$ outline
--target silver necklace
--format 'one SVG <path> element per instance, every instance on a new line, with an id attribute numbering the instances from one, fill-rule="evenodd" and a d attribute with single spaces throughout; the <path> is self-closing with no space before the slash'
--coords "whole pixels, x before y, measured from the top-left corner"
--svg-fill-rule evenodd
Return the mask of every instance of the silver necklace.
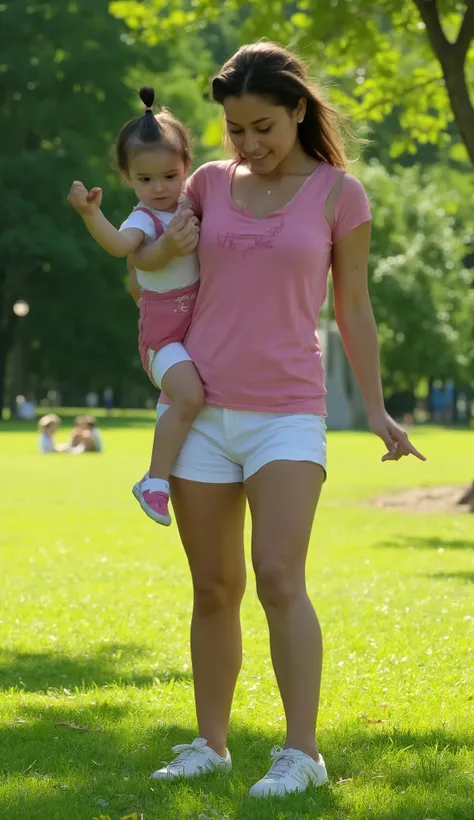
<path id="1" fill-rule="evenodd" d="M 236 203 L 239 207 L 243 207 L 245 208 L 248 206 L 241 200 L 237 200 Z M 270 189 L 268 189 L 266 193 L 267 193 L 267 197 L 268 196 L 272 195 L 272 190 Z"/>

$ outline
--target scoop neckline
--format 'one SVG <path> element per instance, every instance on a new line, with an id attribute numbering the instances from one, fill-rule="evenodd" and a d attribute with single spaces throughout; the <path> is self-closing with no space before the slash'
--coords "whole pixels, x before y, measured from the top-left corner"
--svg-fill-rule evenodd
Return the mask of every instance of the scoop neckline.
<path id="1" fill-rule="evenodd" d="M 228 175 L 227 196 L 231 207 L 238 213 L 258 222 L 263 222 L 271 217 L 285 213 L 296 203 L 300 195 L 307 185 L 312 182 L 317 175 L 321 168 L 328 164 L 325 161 L 321 160 L 314 170 L 305 180 L 292 197 L 286 204 L 270 213 L 264 217 L 257 217 L 250 212 L 247 208 L 240 207 L 234 200 L 232 196 L 232 185 L 236 169 L 241 164 L 241 160 L 236 159 L 231 161 L 228 168 Z"/>

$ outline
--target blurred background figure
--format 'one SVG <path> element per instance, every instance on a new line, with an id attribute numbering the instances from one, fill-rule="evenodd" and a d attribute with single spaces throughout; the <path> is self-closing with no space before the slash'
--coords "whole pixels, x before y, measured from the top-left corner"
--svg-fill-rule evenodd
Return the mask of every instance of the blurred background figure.
<path id="1" fill-rule="evenodd" d="M 83 443 L 84 431 L 84 422 L 85 416 L 77 415 L 75 419 L 73 428 L 69 442 L 69 448 L 71 452 L 74 452 L 76 448 L 82 448 Z"/>
<path id="2" fill-rule="evenodd" d="M 88 446 L 86 447 L 86 451 L 91 452 L 101 452 L 103 448 L 102 439 L 101 435 L 97 427 L 97 419 L 93 416 L 89 415 L 84 417 L 84 428 L 86 439 L 88 442 Z"/>
<path id="3" fill-rule="evenodd" d="M 99 403 L 99 396 L 97 392 L 92 390 L 87 393 L 85 399 L 85 403 L 89 409 L 96 408 Z"/>
<path id="4" fill-rule="evenodd" d="M 453 423 L 455 407 L 455 393 L 453 380 L 449 379 L 444 382 L 438 379 L 434 381 L 431 387 L 429 398 L 429 408 L 431 415 L 432 422 L 436 424 L 445 425 Z"/>
<path id="5" fill-rule="evenodd" d="M 22 395 L 18 395 L 16 398 L 16 410 L 15 414 L 17 419 L 22 420 L 31 421 L 35 419 L 35 415 L 36 409 L 35 404 L 30 397 L 26 398 Z"/>
<path id="6" fill-rule="evenodd" d="M 87 452 L 101 452 L 103 447 L 101 435 L 97 428 L 96 418 L 90 415 L 86 416 L 76 416 L 75 423 L 68 445 L 68 451 L 75 455 Z"/>
<path id="7" fill-rule="evenodd" d="M 110 387 L 106 387 L 103 392 L 103 405 L 107 415 L 110 415 L 113 408 L 114 390 Z"/>
<path id="8" fill-rule="evenodd" d="M 61 422 L 59 417 L 53 412 L 42 417 L 39 421 L 38 427 L 40 435 L 39 442 L 39 446 L 40 452 L 46 454 L 48 453 L 63 452 L 67 449 L 67 445 L 57 445 L 55 442 L 55 435 Z"/>

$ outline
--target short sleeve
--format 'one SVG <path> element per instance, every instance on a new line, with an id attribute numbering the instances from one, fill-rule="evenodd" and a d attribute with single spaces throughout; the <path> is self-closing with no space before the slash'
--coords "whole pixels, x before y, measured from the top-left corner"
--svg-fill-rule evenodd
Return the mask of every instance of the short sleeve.
<path id="1" fill-rule="evenodd" d="M 363 223 L 371 220 L 371 215 L 370 204 L 365 190 L 362 184 L 358 179 L 351 175 L 345 174 L 335 206 L 334 217 L 332 231 L 333 244 L 337 243 L 353 230 Z"/>
<path id="2" fill-rule="evenodd" d="M 156 233 L 152 217 L 148 214 L 139 210 L 134 210 L 122 224 L 119 230 L 121 231 L 130 228 L 134 228 L 142 230 L 146 237 L 152 240 L 156 239 Z"/>
<path id="3" fill-rule="evenodd" d="M 207 165 L 203 165 L 195 171 L 186 183 L 185 193 L 186 197 L 190 200 L 194 214 L 200 218 L 202 217 L 204 199 L 207 177 Z"/>

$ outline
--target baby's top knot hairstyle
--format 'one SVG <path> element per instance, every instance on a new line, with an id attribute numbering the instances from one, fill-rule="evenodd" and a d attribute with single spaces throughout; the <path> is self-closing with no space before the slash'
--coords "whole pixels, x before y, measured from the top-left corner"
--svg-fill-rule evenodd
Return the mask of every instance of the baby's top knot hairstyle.
<path id="1" fill-rule="evenodd" d="M 153 107 L 155 100 L 155 89 L 150 86 L 144 86 L 139 89 L 139 96 L 145 107 L 144 115 L 132 119 L 123 126 L 119 135 L 116 146 L 116 153 L 118 168 L 128 174 L 129 158 L 145 148 L 149 148 L 151 143 L 167 148 L 181 156 L 186 165 L 190 164 L 191 158 L 190 141 L 186 128 L 180 120 L 175 117 L 167 110 L 162 108 L 158 114 L 153 114 Z"/>
<path id="2" fill-rule="evenodd" d="M 139 94 L 141 100 L 145 106 L 145 111 L 140 124 L 139 137 L 142 142 L 150 142 L 155 141 L 160 138 L 161 130 L 156 118 L 153 113 L 153 106 L 155 98 L 155 91 L 153 87 L 145 86 L 140 89 Z"/>
<path id="3" fill-rule="evenodd" d="M 155 99 L 155 91 L 153 87 L 149 86 L 143 86 L 139 91 L 140 100 L 141 99 L 145 106 L 146 110 L 152 110 Z"/>

